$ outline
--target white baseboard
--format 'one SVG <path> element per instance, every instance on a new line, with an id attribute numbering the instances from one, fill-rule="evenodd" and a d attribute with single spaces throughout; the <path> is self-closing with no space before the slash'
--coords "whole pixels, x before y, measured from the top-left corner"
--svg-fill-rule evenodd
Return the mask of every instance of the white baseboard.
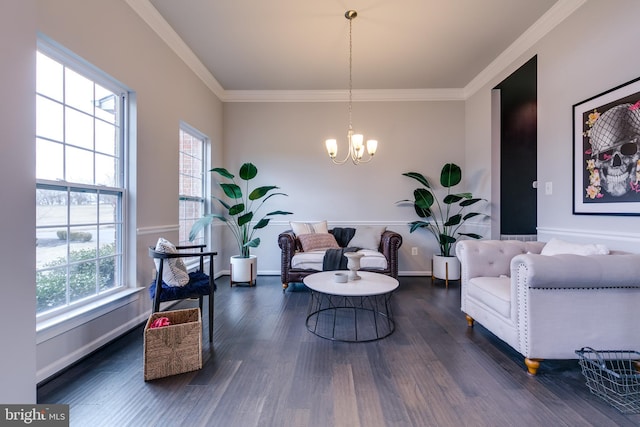
<path id="1" fill-rule="evenodd" d="M 36 382 L 39 383 L 71 365 L 86 356 L 113 340 L 117 338 L 143 323 L 149 318 L 150 313 L 144 313 L 134 318 L 85 345 L 50 364 L 38 370 L 36 374 Z"/>

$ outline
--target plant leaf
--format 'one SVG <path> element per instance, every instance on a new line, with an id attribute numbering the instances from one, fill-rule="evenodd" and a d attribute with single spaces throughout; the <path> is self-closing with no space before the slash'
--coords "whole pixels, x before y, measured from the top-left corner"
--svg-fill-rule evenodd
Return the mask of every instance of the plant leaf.
<path id="1" fill-rule="evenodd" d="M 277 193 L 272 193 L 267 196 L 263 201 L 263 203 L 267 201 L 271 197 L 279 195 L 288 196 L 287 194 L 279 192 L 275 192 Z"/>
<path id="2" fill-rule="evenodd" d="M 409 224 L 410 226 L 410 233 L 412 233 L 417 230 L 423 228 L 428 228 L 432 225 L 429 222 L 425 221 L 414 221 Z"/>
<path id="3" fill-rule="evenodd" d="M 466 236 L 475 239 L 481 239 L 482 237 L 483 236 L 473 233 L 458 233 L 462 236 Z"/>
<path id="4" fill-rule="evenodd" d="M 225 201 L 219 198 L 215 197 L 214 197 L 218 202 L 228 210 L 232 207 Z"/>
<path id="5" fill-rule="evenodd" d="M 193 224 L 189 234 L 189 240 L 192 241 L 197 237 L 198 233 L 212 222 L 213 218 L 211 215 L 208 215 L 204 216 L 199 219 Z"/>
<path id="6" fill-rule="evenodd" d="M 462 178 L 462 172 L 460 167 L 453 163 L 448 163 L 443 166 L 441 173 L 440 180 L 441 185 L 446 188 L 452 187 L 460 183 Z"/>
<path id="7" fill-rule="evenodd" d="M 254 239 L 253 239 L 243 245 L 245 247 L 252 247 L 254 248 L 259 246 L 260 242 L 260 238 L 256 238 Z"/>
<path id="8" fill-rule="evenodd" d="M 431 189 L 431 187 L 426 177 L 425 178 L 422 174 L 415 172 L 408 172 L 401 175 L 406 176 L 416 180 L 426 187 Z"/>
<path id="9" fill-rule="evenodd" d="M 447 227 L 456 225 L 460 223 L 462 219 L 462 218 L 461 214 L 457 214 L 452 216 L 445 222 L 444 226 Z"/>
<path id="10" fill-rule="evenodd" d="M 463 198 L 456 194 L 448 194 L 443 200 L 443 202 L 446 204 L 453 204 L 461 200 Z"/>
<path id="11" fill-rule="evenodd" d="M 270 218 L 263 218 L 252 228 L 255 229 L 260 229 L 266 227 L 270 221 Z"/>
<path id="12" fill-rule="evenodd" d="M 459 204 L 462 206 L 469 206 L 485 199 L 477 198 L 470 198 L 467 200 L 465 200 Z"/>
<path id="13" fill-rule="evenodd" d="M 413 205 L 416 213 L 420 218 L 428 218 L 432 216 L 433 215 L 431 209 L 425 209 L 421 207 L 414 203 Z"/>
<path id="14" fill-rule="evenodd" d="M 245 225 L 246 224 L 250 223 L 253 217 L 253 212 L 249 212 L 245 214 L 238 217 L 237 220 L 238 226 L 241 227 Z"/>
<path id="15" fill-rule="evenodd" d="M 222 176 L 229 179 L 233 179 L 234 177 L 234 175 L 230 173 L 227 169 L 223 168 L 214 168 L 209 171 L 217 173 Z"/>
<path id="16" fill-rule="evenodd" d="M 228 211 L 229 215 L 237 215 L 241 213 L 245 210 L 245 206 L 244 203 L 240 203 L 230 207 Z"/>
<path id="17" fill-rule="evenodd" d="M 422 209 L 430 209 L 434 202 L 434 197 L 432 193 L 427 189 L 423 188 L 419 188 L 414 191 L 415 204 Z"/>
<path id="18" fill-rule="evenodd" d="M 485 215 L 480 213 L 475 212 L 471 212 L 464 215 L 463 220 L 465 221 L 470 218 L 481 215 Z"/>
<path id="19" fill-rule="evenodd" d="M 283 215 L 290 215 L 294 213 L 286 211 L 281 211 L 280 210 L 276 211 L 273 211 L 266 214 L 266 216 Z"/>
<path id="20" fill-rule="evenodd" d="M 234 199 L 238 199 L 242 198 L 242 192 L 240 188 L 237 184 L 229 183 L 220 183 L 220 186 L 228 197 Z"/>
<path id="21" fill-rule="evenodd" d="M 239 173 L 239 177 L 244 180 L 247 181 L 252 179 L 255 178 L 258 172 L 257 168 L 254 164 L 250 163 L 244 163 L 240 168 Z"/>
<path id="22" fill-rule="evenodd" d="M 209 214 L 198 219 L 193 225 L 190 231 L 189 236 L 189 240 L 192 241 L 196 238 L 199 232 L 206 227 L 209 226 L 214 219 L 218 219 L 224 222 L 227 222 L 227 218 L 221 215 L 217 214 Z"/>
<path id="23" fill-rule="evenodd" d="M 456 240 L 455 238 L 445 234 L 440 234 L 439 237 L 439 242 L 441 245 L 448 244 L 452 244 L 456 242 Z"/>
<path id="24" fill-rule="evenodd" d="M 263 186 L 255 188 L 253 191 L 252 190 L 249 196 L 249 200 L 256 200 L 261 198 L 267 194 L 271 190 L 279 188 L 280 187 L 274 186 Z"/>

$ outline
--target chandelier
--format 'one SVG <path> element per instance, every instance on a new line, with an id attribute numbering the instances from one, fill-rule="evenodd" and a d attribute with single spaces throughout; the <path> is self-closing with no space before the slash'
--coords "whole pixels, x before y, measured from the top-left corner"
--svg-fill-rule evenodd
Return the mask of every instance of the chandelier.
<path id="1" fill-rule="evenodd" d="M 343 164 L 350 158 L 355 165 L 371 161 L 377 149 L 378 140 L 367 140 L 366 145 L 368 156 L 367 160 L 363 160 L 365 148 L 364 139 L 363 135 L 354 133 L 352 125 L 352 33 L 352 25 L 353 19 L 357 17 L 357 12 L 354 10 L 348 10 L 345 14 L 345 18 L 349 20 L 349 99 L 348 103 L 349 123 L 347 134 L 348 147 L 348 151 L 343 160 L 336 160 L 338 149 L 337 139 L 327 139 L 325 142 L 327 151 L 334 164 Z"/>

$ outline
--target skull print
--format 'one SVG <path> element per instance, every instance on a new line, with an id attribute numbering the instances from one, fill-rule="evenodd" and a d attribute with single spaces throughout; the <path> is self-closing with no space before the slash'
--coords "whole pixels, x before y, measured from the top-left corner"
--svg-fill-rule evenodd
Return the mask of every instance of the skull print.
<path id="1" fill-rule="evenodd" d="M 640 157 L 640 109 L 631 104 L 622 104 L 609 109 L 596 120 L 590 132 L 590 140 L 595 168 L 598 172 L 602 187 L 609 195 L 617 197 L 624 195 L 631 189 L 636 182 Z"/>

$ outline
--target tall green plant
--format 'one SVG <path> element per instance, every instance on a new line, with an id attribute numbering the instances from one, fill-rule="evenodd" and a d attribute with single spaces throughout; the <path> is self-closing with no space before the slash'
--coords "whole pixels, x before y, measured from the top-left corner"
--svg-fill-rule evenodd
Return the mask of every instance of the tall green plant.
<path id="1" fill-rule="evenodd" d="M 457 231 L 465 221 L 473 217 L 487 215 L 476 212 L 465 213 L 466 208 L 483 200 L 479 198 L 473 198 L 472 194 L 467 192 L 461 193 L 452 193 L 452 188 L 460 183 L 462 179 L 462 172 L 460 167 L 452 163 L 448 163 L 443 166 L 440 176 L 440 185 L 448 190 L 445 196 L 441 202 L 435 196 L 431 185 L 425 176 L 417 172 L 408 172 L 402 174 L 417 181 L 424 186 L 414 189 L 414 200 L 400 200 L 398 204 L 412 204 L 416 213 L 422 219 L 409 223 L 411 233 L 419 229 L 427 229 L 433 234 L 438 243 L 441 256 L 451 256 L 451 250 L 455 242 L 463 236 L 479 240 L 483 236 L 473 233 L 462 233 Z"/>
<path id="2" fill-rule="evenodd" d="M 226 215 L 213 213 L 205 216 L 194 223 L 189 235 L 190 241 L 194 240 L 200 231 L 211 224 L 214 219 L 222 220 L 230 228 L 236 240 L 240 254 L 244 257 L 249 257 L 251 248 L 259 247 L 260 238 L 254 236 L 256 231 L 267 226 L 273 216 L 280 215 L 291 215 L 291 212 L 277 210 L 268 213 L 251 227 L 251 223 L 254 217 L 267 200 L 275 196 L 287 196 L 287 194 L 272 191 L 280 188 L 276 186 L 260 186 L 250 190 L 249 182 L 257 176 L 258 170 L 253 163 L 245 163 L 239 169 L 238 176 L 244 183 L 244 193 L 242 188 L 236 181 L 234 175 L 224 168 L 216 168 L 209 170 L 232 182 L 217 182 L 220 187 L 230 202 L 214 196 L 212 197 L 219 202 L 226 211 Z"/>

